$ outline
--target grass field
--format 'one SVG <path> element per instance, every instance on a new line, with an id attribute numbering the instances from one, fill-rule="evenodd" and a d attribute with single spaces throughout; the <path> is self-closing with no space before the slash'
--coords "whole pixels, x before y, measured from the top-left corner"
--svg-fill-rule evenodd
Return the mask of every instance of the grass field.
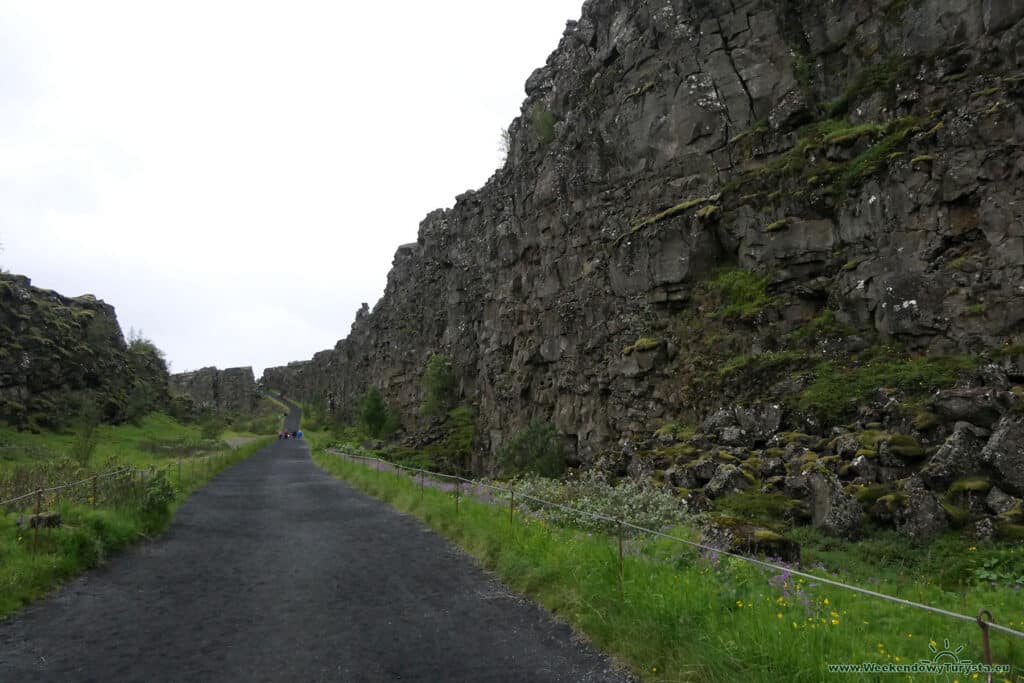
<path id="1" fill-rule="evenodd" d="M 508 509 L 464 499 L 458 514 L 451 494 L 429 489 L 423 491 L 414 482 L 337 458 L 316 447 L 316 463 L 333 474 L 417 517 L 465 549 L 515 590 L 527 594 L 588 636 L 598 647 L 618 657 L 648 681 L 728 681 L 919 680 L 952 681 L 986 680 L 971 674 L 844 674 L 828 672 L 827 664 L 912 664 L 932 659 L 948 645 L 960 660 L 982 661 L 980 627 L 795 577 L 785 570 L 762 569 L 745 562 L 698 552 L 677 542 L 644 538 L 626 538 L 621 594 L 616 537 L 559 527 L 519 514 L 510 525 Z M 973 614 L 982 606 L 991 610 L 1002 624 L 1024 630 L 1021 591 L 1004 582 L 976 584 L 954 591 L 923 579 L 943 558 L 921 559 L 919 550 L 905 549 L 906 563 L 875 564 L 862 555 L 869 546 L 829 547 L 822 542 L 812 554 L 828 571 L 849 562 L 850 573 L 835 576 L 879 590 L 901 591 L 902 597 Z M 992 633 L 994 662 L 1013 666 L 1013 672 L 993 680 L 1024 682 L 1024 642 L 1009 635 Z M 682 526 L 672 533 L 693 539 L 695 531 Z M 327 439 L 313 434 L 314 447 Z"/>
<path id="2" fill-rule="evenodd" d="M 0 508 L 0 618 L 53 589 L 56 585 L 82 571 L 100 565 L 110 555 L 131 542 L 157 534 L 169 524 L 174 510 L 189 494 L 227 466 L 254 453 L 273 437 L 261 437 L 234 450 L 221 440 L 203 439 L 198 426 L 180 424 L 164 414 L 151 414 L 137 425 L 101 426 L 96 430 L 89 458 L 77 458 L 82 434 L 27 433 L 0 426 L 0 501 L 35 490 L 83 480 L 81 484 Z M 62 526 L 54 529 L 32 530 L 18 526 L 16 521 L 37 506 L 44 511 L 60 511 Z M 92 480 L 93 476 L 113 471 L 119 468 L 131 468 L 120 475 Z"/>

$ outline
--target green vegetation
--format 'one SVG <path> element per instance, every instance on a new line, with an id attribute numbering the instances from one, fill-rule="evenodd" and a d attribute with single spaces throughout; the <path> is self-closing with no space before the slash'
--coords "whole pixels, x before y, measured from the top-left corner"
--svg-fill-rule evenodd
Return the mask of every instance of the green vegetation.
<path id="1" fill-rule="evenodd" d="M 964 308 L 965 315 L 972 317 L 977 317 L 984 316 L 987 311 L 987 305 L 984 303 L 977 303 L 969 305 Z"/>
<path id="2" fill-rule="evenodd" d="M 711 289 L 719 294 L 722 302 L 722 307 L 717 314 L 721 317 L 748 320 L 754 318 L 761 310 L 772 302 L 767 293 L 768 277 L 760 277 L 753 273 L 739 268 L 720 271 L 716 277 L 710 283 Z"/>
<path id="3" fill-rule="evenodd" d="M 535 103 L 532 108 L 530 115 L 533 127 L 538 141 L 542 146 L 548 144 L 554 140 L 555 136 L 555 117 L 551 112 L 543 108 L 539 103 Z"/>
<path id="4" fill-rule="evenodd" d="M 399 426 L 397 415 L 388 408 L 379 389 L 375 386 L 370 386 L 360 403 L 359 413 L 361 422 L 368 435 L 373 438 L 381 438 L 394 432 Z"/>
<path id="5" fill-rule="evenodd" d="M 937 389 L 951 387 L 962 373 L 974 367 L 978 359 L 967 356 L 925 357 L 917 358 L 899 357 L 891 353 L 883 352 L 862 359 L 848 366 L 832 361 L 823 361 L 813 370 L 813 380 L 797 399 L 797 405 L 800 409 L 813 412 L 828 421 L 834 421 L 853 412 L 858 402 L 867 402 L 880 387 L 900 390 L 909 398 L 924 398 Z"/>
<path id="6" fill-rule="evenodd" d="M 451 362 L 445 355 L 435 354 L 430 357 L 425 367 L 422 378 L 423 399 L 420 406 L 420 410 L 424 415 L 439 416 L 446 414 L 454 402 L 456 390 L 456 381 Z"/>
<path id="7" fill-rule="evenodd" d="M 720 193 L 709 196 L 686 200 L 655 215 L 635 221 L 630 230 L 616 239 L 616 243 L 620 242 L 628 236 L 633 235 L 646 228 L 676 216 L 688 210 L 710 203 L 717 202 L 721 197 Z"/>
<path id="8" fill-rule="evenodd" d="M 75 446 L 78 435 L 47 432 L 32 434 L 0 426 L 0 499 L 9 499 L 30 491 L 85 479 L 87 483 L 58 492 L 50 492 L 41 497 L 43 511 L 59 511 L 63 523 L 59 528 L 30 531 L 15 524 L 21 513 L 33 507 L 34 498 L 24 508 L 14 505 L 0 512 L 0 618 L 85 569 L 97 567 L 123 546 L 162 531 L 169 523 L 175 506 L 220 470 L 252 454 L 270 440 L 266 438 L 232 450 L 226 444 L 202 442 L 197 427 L 182 425 L 164 415 L 152 414 L 141 420 L 139 425 L 97 426 L 90 458 L 75 461 L 69 454 L 82 455 Z M 91 476 L 129 466 L 136 469 L 92 482 Z"/>
<path id="9" fill-rule="evenodd" d="M 535 418 L 526 427 L 511 438 L 505 445 L 501 453 L 502 470 L 508 475 L 525 474 L 535 474 L 545 477 L 558 477 L 564 473 L 566 466 L 564 449 L 552 424 Z"/>
<path id="10" fill-rule="evenodd" d="M 806 124 L 796 132 L 796 141 L 792 148 L 774 157 L 764 165 L 741 174 L 727 184 L 724 191 L 732 196 L 742 192 L 741 203 L 760 201 L 765 196 L 764 210 L 769 212 L 784 194 L 778 187 L 789 182 L 797 185 L 787 195 L 798 198 L 812 192 L 830 196 L 837 202 L 842 201 L 848 191 L 857 188 L 869 177 L 882 169 L 888 163 L 903 156 L 904 150 L 912 135 L 922 130 L 926 124 L 925 120 L 913 117 L 900 118 L 886 123 L 879 122 L 854 124 L 837 117 Z M 834 161 L 817 152 L 830 145 L 849 146 L 862 141 L 864 146 L 855 157 L 846 161 Z"/>
<path id="11" fill-rule="evenodd" d="M 640 337 L 635 343 L 623 349 L 623 355 L 630 355 L 636 352 L 641 352 L 654 350 L 660 347 L 663 343 L 661 339 L 649 337 Z"/>
<path id="12" fill-rule="evenodd" d="M 729 359 L 719 368 L 718 373 L 722 378 L 741 373 L 760 372 L 777 370 L 795 363 L 799 364 L 805 358 L 802 353 L 792 350 L 776 351 L 771 351 L 763 353 L 757 356 L 752 356 L 748 354 L 740 354 Z"/>
<path id="13" fill-rule="evenodd" d="M 768 224 L 765 228 L 765 231 L 769 233 L 780 231 L 788 227 L 789 223 L 787 219 L 781 219 Z"/>
<path id="14" fill-rule="evenodd" d="M 982 661 L 978 627 L 809 581 L 782 571 L 764 570 L 743 562 L 704 553 L 667 539 L 625 538 L 622 593 L 619 589 L 616 538 L 597 531 L 560 527 L 548 517 L 517 508 L 511 526 L 507 501 L 491 506 L 463 497 L 457 513 L 452 495 L 419 487 L 410 479 L 378 476 L 372 469 L 317 452 L 317 464 L 361 489 L 415 515 L 465 549 L 514 590 L 530 596 L 589 637 L 599 647 L 617 656 L 647 681 L 819 681 L 827 679 L 826 663 L 876 661 L 880 663 L 913 662 L 932 656 L 928 645 L 948 639 L 954 647 L 965 645 L 962 658 Z M 1019 596 L 1004 576 L 1019 576 L 1021 549 L 970 545 L 949 536 L 924 549 L 908 549 L 906 539 L 895 534 L 857 543 L 829 538 L 810 528 L 793 532 L 805 544 L 803 567 L 816 566 L 866 587 L 970 615 L 984 605 L 1004 624 L 1020 628 Z M 992 649 L 996 661 L 1024 665 L 1024 643 L 993 632 Z M 996 586 L 985 580 L 986 564 L 995 560 Z M 679 526 L 672 535 L 696 541 L 694 530 Z"/>
<path id="15" fill-rule="evenodd" d="M 824 105 L 824 110 L 829 117 L 836 117 L 845 114 L 851 105 L 864 96 L 873 93 L 882 93 L 890 97 L 894 96 L 896 85 L 898 81 L 912 77 L 917 65 L 911 60 L 900 56 L 896 56 L 867 67 L 857 74 L 842 95 Z"/>

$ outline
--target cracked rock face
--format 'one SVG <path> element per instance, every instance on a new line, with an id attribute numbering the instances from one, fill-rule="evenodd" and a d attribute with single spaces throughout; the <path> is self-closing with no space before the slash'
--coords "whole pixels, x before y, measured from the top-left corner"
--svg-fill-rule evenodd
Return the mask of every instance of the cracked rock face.
<path id="1" fill-rule="evenodd" d="M 248 414 L 253 411 L 258 400 L 256 381 L 251 367 L 232 368 L 223 370 L 207 367 L 196 371 L 171 375 L 170 385 L 174 393 L 189 397 L 199 408 L 227 412 Z"/>
<path id="2" fill-rule="evenodd" d="M 130 409 L 144 413 L 163 406 L 167 400 L 167 367 L 162 358 L 149 346 L 134 350 L 129 348 L 118 322 L 114 308 L 90 295 L 71 297 L 32 286 L 30 278 L 0 272 L 0 420 L 19 427 L 63 427 L 77 418 L 86 407 L 95 406 L 99 420 L 117 422 L 128 418 Z"/>
<path id="3" fill-rule="evenodd" d="M 942 353 L 1019 344 L 1024 321 L 1024 158 L 1014 142 L 1024 136 L 1023 88 L 1012 78 L 1024 56 L 1021 3 L 963 0 L 820 2 L 768 0 L 588 0 L 545 64 L 528 78 L 522 115 L 511 123 L 509 159 L 484 186 L 423 219 L 417 242 L 399 248 L 381 301 L 358 312 L 349 336 L 307 361 L 267 370 L 262 381 L 303 400 L 326 400 L 351 417 L 368 386 L 376 385 L 411 432 L 425 426 L 419 412 L 423 366 L 434 352 L 451 358 L 461 399 L 476 406 L 478 469 L 535 416 L 553 422 L 577 462 L 588 463 L 622 439 L 644 437 L 681 414 L 697 422 L 737 400 L 722 387 L 688 391 L 680 375 L 697 353 L 686 337 L 652 331 L 668 330 L 682 310 L 709 317 L 693 300 L 694 289 L 724 266 L 737 265 L 768 279 L 785 333 L 829 308 L 848 327 L 925 352 Z M 994 425 L 1002 414 L 999 398 L 950 395 L 942 410 Z M 757 444 L 774 428 L 775 415 L 762 414 L 733 419 L 730 443 Z"/>

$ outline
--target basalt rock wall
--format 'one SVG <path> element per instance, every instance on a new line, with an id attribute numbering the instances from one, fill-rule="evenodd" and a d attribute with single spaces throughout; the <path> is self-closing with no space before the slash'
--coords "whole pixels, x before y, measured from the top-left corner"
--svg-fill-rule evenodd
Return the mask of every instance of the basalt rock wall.
<path id="1" fill-rule="evenodd" d="M 170 386 L 173 393 L 190 398 L 198 408 L 232 413 L 251 414 L 255 408 L 259 398 L 254 374 L 251 367 L 243 367 L 220 370 L 214 367 L 207 367 L 199 370 L 171 375 Z"/>
<path id="2" fill-rule="evenodd" d="M 416 243 L 399 247 L 382 299 L 359 312 L 347 338 L 308 361 L 266 371 L 263 383 L 303 400 L 330 399 L 350 413 L 369 385 L 377 385 L 410 430 L 420 426 L 421 372 L 431 353 L 443 353 L 453 361 L 462 398 L 476 407 L 479 452 L 491 453 L 534 416 L 553 421 L 579 462 L 682 416 L 696 422 L 740 397 L 756 398 L 756 388 L 693 378 L 704 357 L 713 357 L 720 343 L 697 334 L 692 321 L 715 318 L 722 300 L 706 296 L 722 269 L 739 269 L 764 279 L 765 304 L 735 325 L 732 352 L 755 358 L 785 350 L 789 336 L 827 311 L 846 332 L 833 342 L 840 347 L 880 340 L 923 354 L 972 353 L 1019 343 L 1024 335 L 1024 156 L 1020 148 L 1024 125 L 1024 3 L 1020 0 L 656 0 L 588 0 L 545 65 L 528 78 L 522 115 L 511 124 L 508 160 L 482 189 L 459 196 L 455 207 L 427 215 Z"/>
<path id="3" fill-rule="evenodd" d="M 32 286 L 30 279 L 20 275 L 0 274 L 0 420 L 22 427 L 65 426 L 86 415 L 113 422 L 135 417 L 165 406 L 168 399 L 166 365 L 160 352 L 147 340 L 135 340 L 129 345 L 124 338 L 113 307 L 88 294 L 73 298 Z"/>

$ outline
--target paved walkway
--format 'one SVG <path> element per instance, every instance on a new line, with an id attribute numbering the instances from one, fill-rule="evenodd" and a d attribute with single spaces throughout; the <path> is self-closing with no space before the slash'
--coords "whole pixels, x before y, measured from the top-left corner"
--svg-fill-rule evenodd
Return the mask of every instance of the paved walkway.
<path id="1" fill-rule="evenodd" d="M 451 545 L 416 521 L 328 476 L 312 462 L 304 441 L 278 441 L 222 473 L 182 505 L 170 530 L 156 541 L 140 545 L 0 623 L 0 681 L 623 681 L 607 660 L 532 603 L 510 593 Z"/>

